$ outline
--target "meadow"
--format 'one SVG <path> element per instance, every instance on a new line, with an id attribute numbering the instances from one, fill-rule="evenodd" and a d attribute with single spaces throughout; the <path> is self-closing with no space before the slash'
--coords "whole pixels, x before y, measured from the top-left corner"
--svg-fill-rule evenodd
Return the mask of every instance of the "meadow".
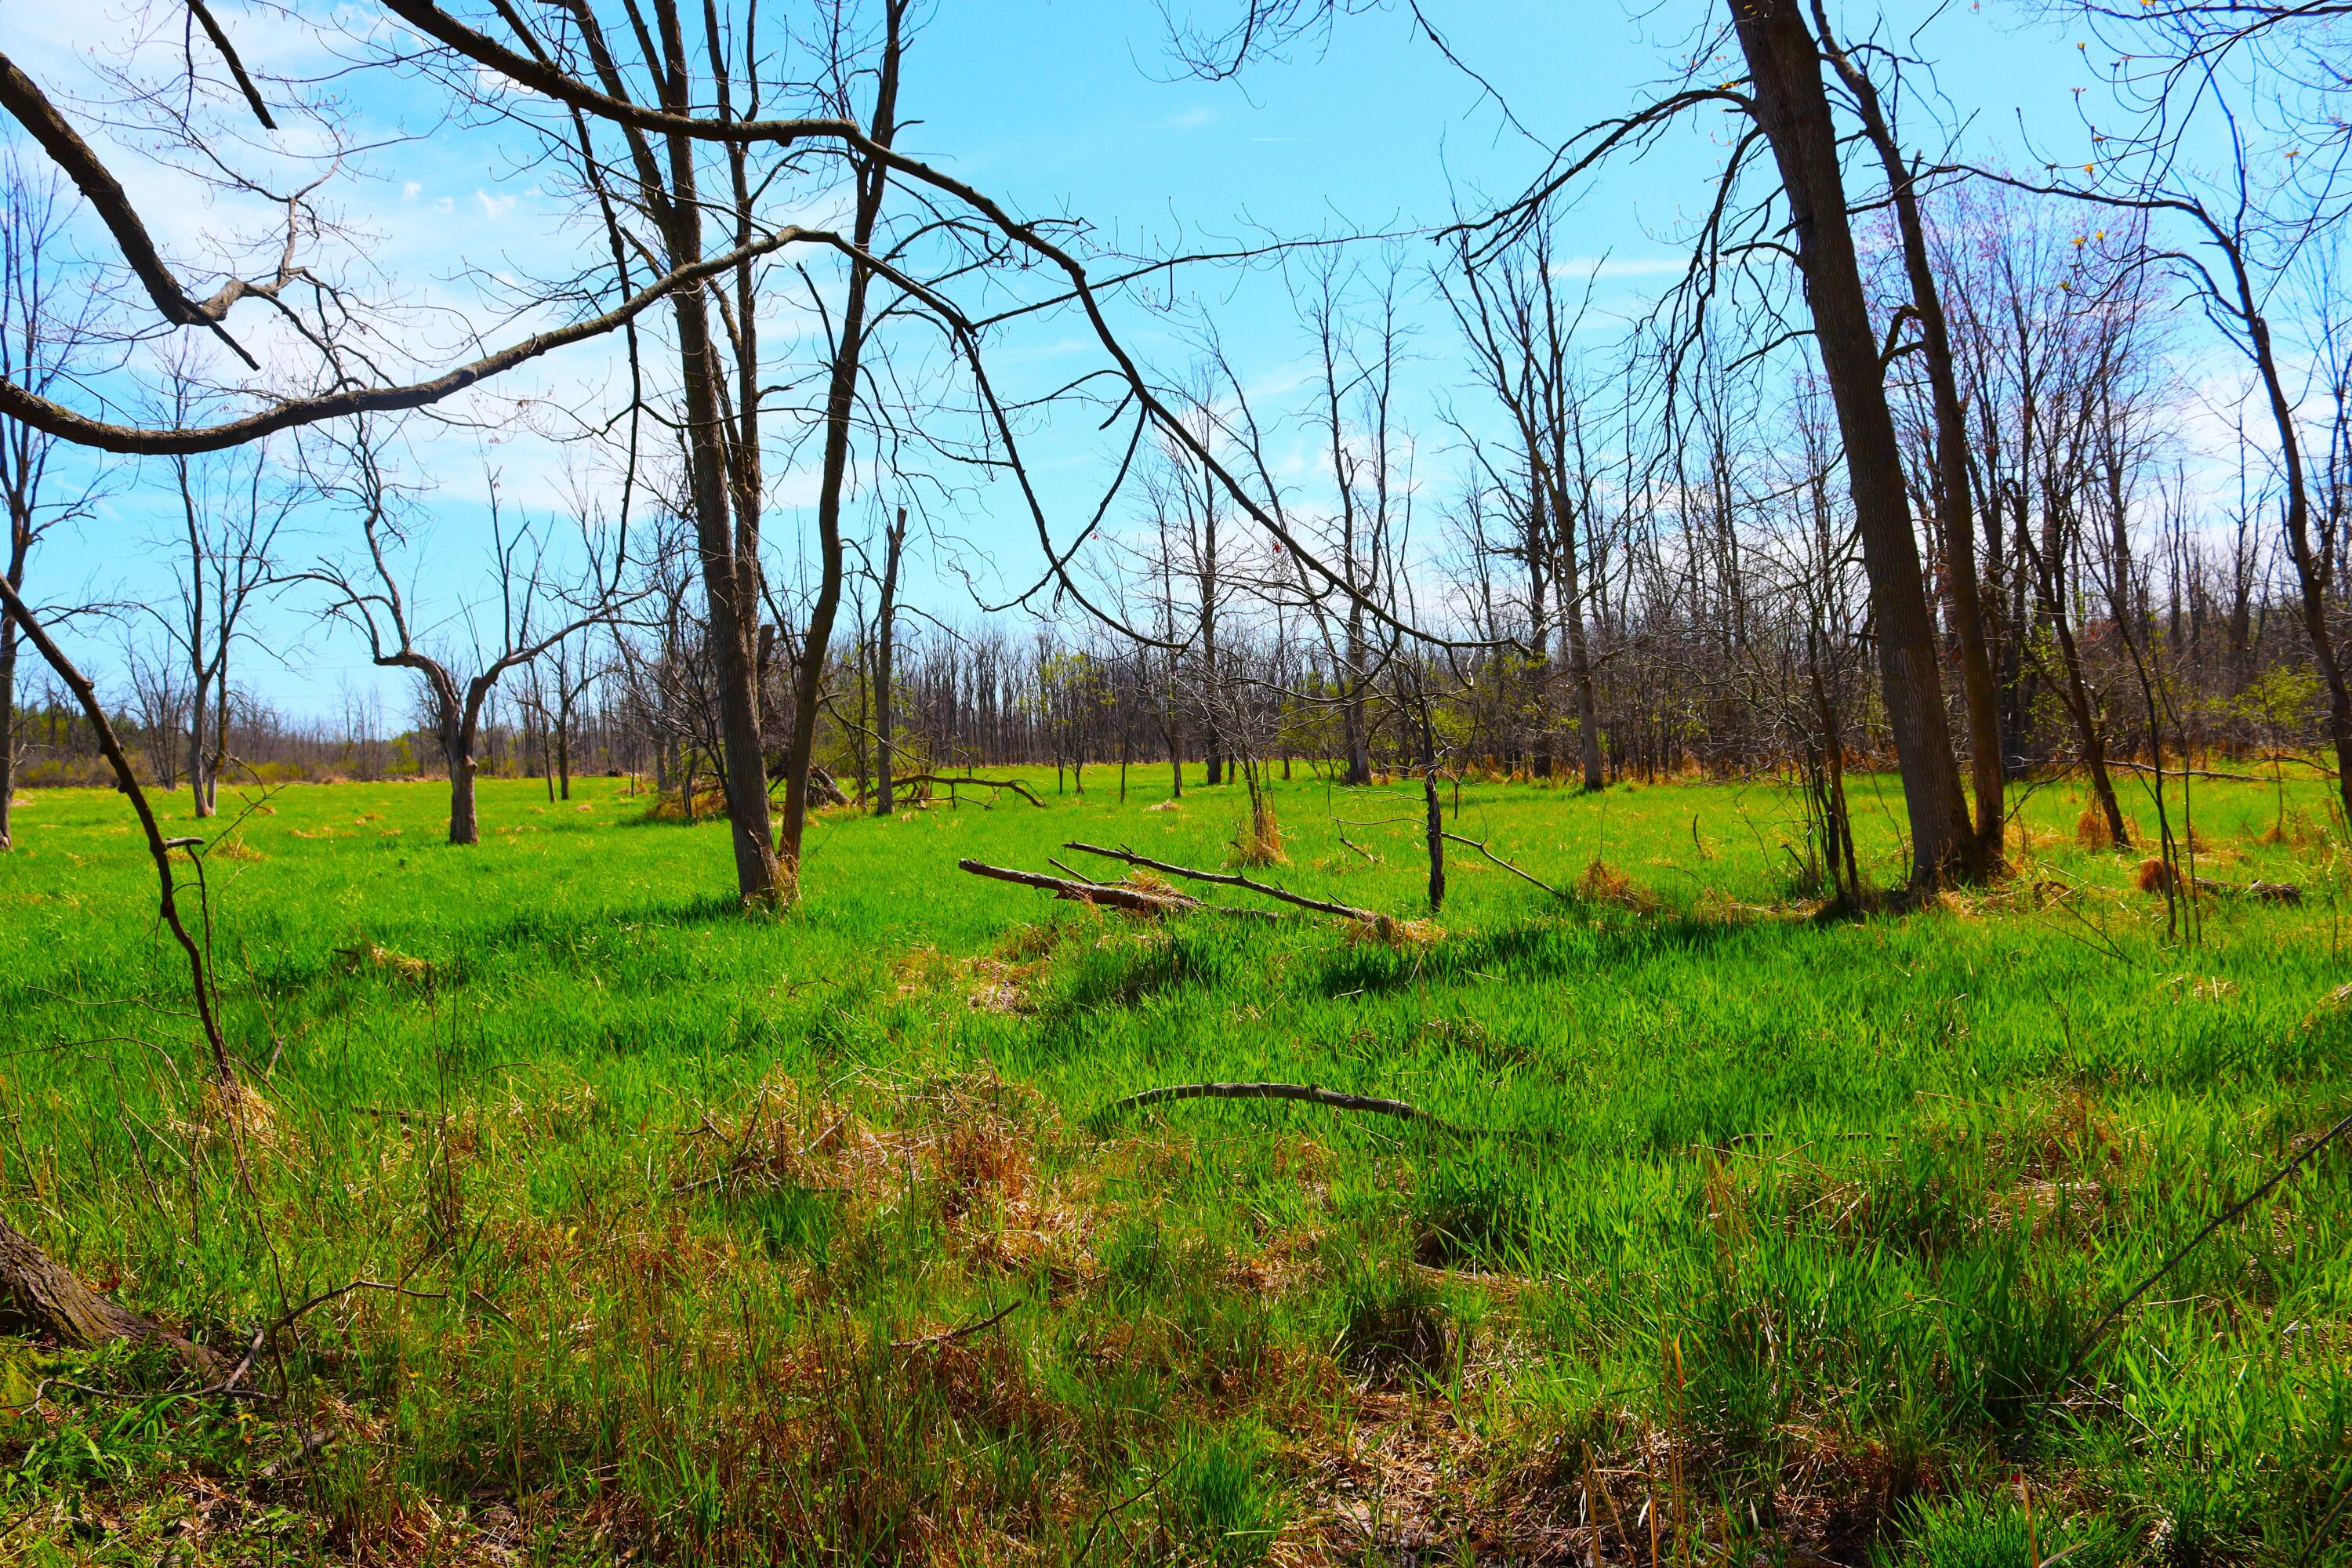
<path id="1" fill-rule="evenodd" d="M 656 821 L 620 781 L 483 783 L 479 847 L 442 843 L 446 789 L 409 784 L 250 789 L 201 826 L 213 938 L 230 1035 L 256 1100 L 228 1137 L 126 805 L 110 791 L 37 792 L 0 868 L 0 1213 L 97 1286 L 233 1352 L 275 1322 L 251 1398 L 195 1398 L 165 1356 L 0 1339 L 0 1561 L 33 1563 L 2283 1563 L 2351 1562 L 2352 1152 L 2334 1143 L 2103 1321 L 2198 1230 L 2352 1110 L 2352 1000 L 2341 940 L 2348 876 L 2318 782 L 2192 784 L 2197 869 L 2218 884 L 2188 921 L 2135 879 L 2143 857 L 2077 843 L 2078 784 L 2022 788 L 2008 879 L 1908 910 L 1824 911 L 1804 882 L 1798 797 L 1771 782 L 1623 784 L 1597 795 L 1506 780 L 1447 786 L 1448 825 L 1569 893 L 1555 899 L 1456 845 L 1444 912 L 1381 933 L 1325 919 L 1133 918 L 957 872 L 961 856 L 1045 872 L 1073 839 L 1221 868 L 1244 811 L 1238 789 L 1192 784 L 1167 805 L 1165 770 L 1093 768 L 1082 797 L 1030 770 L 1042 808 L 1009 799 L 813 824 L 803 904 L 780 916 L 733 908 L 724 825 Z M 1304 771 L 1274 788 L 1289 863 L 1255 875 L 1400 917 L 1425 917 L 1416 786 L 1334 790 Z M 1125 1094 L 1203 1079 L 1287 1081 L 1411 1101 L 1431 1122 L 1268 1100 L 1194 1100 L 1105 1114 Z M 1854 780 L 1864 874 L 1900 880 L 1894 781 Z M 2297 884 L 2295 905 L 2231 893 L 2256 879 Z"/>

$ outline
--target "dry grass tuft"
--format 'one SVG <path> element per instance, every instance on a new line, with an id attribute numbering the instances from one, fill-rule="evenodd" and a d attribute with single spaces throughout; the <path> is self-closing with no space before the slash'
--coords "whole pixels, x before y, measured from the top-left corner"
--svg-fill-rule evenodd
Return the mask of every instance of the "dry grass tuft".
<path id="1" fill-rule="evenodd" d="M 2142 861 L 2134 874 L 2134 884 L 2143 893 L 2155 893 L 2177 891 L 2179 887 L 2179 875 L 2168 862 L 2159 858 L 2151 858 Z"/>
<path id="2" fill-rule="evenodd" d="M 208 852 L 208 858 L 241 862 L 257 862 L 266 860 L 268 857 L 247 843 L 240 837 L 233 837 L 215 845 Z"/>
<path id="3" fill-rule="evenodd" d="M 1269 800 L 1257 803 L 1237 826 L 1232 842 L 1234 864 L 1244 867 L 1262 867 L 1286 864 L 1288 860 L 1276 811 Z"/>
<path id="4" fill-rule="evenodd" d="M 2285 812 L 2258 837 L 2257 842 L 2266 846 L 2305 848 L 2325 841 L 2326 833 L 2306 812 L 2298 807 Z"/>
<path id="5" fill-rule="evenodd" d="M 1137 868 L 1119 878 L 1115 885 L 1156 897 L 1189 900 L 1192 896 L 1165 878 L 1147 869 Z"/>
<path id="6" fill-rule="evenodd" d="M 1183 811 L 1184 806 L 1180 799 L 1171 798 L 1145 807 L 1145 811 L 1160 812 Z"/>
<path id="7" fill-rule="evenodd" d="M 2110 826 L 2103 811 L 2095 804 L 2084 807 L 2076 820 L 2074 830 L 2075 842 L 2082 847 L 2093 849 L 2111 848 L 2115 841 Z"/>
<path id="8" fill-rule="evenodd" d="M 1433 920 L 1402 920 L 1382 914 L 1370 921 L 1351 921 L 1348 928 L 1350 940 L 1357 942 L 1376 942 L 1392 948 L 1407 951 L 1424 951 L 1433 946 L 1444 937 L 1444 929 Z"/>
<path id="9" fill-rule="evenodd" d="M 369 942 L 359 947 L 336 950 L 339 967 L 348 973 L 372 970 L 415 984 L 428 984 L 433 977 L 434 968 L 429 962 Z"/>
<path id="10" fill-rule="evenodd" d="M 1587 867 L 1575 886 L 1580 897 L 1595 901 L 1612 901 L 1638 911 L 1647 911 L 1656 909 L 1655 900 L 1649 892 L 1621 872 L 1596 857 Z"/>

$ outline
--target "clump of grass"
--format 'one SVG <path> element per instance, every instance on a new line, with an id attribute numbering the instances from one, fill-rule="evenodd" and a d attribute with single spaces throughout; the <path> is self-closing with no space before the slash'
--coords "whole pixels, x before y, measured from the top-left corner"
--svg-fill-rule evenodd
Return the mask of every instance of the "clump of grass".
<path id="1" fill-rule="evenodd" d="M 2180 884 L 2179 874 L 2168 860 L 2153 857 L 2142 860 L 2134 873 L 2133 882 L 2140 892 L 2155 894 L 2177 891 Z"/>
<path id="2" fill-rule="evenodd" d="M 1274 1472 L 1271 1437 L 1261 1424 L 1249 1420 L 1226 1429 L 1196 1432 L 1187 1437 L 1160 1487 L 1160 1528 L 1168 1543 L 1185 1558 L 1223 1568 L 1241 1568 L 1265 1559 L 1286 1517 Z"/>
<path id="3" fill-rule="evenodd" d="M 1576 884 L 1578 894 L 1588 900 L 1614 902 L 1637 911 L 1651 911 L 1657 906 L 1653 896 L 1629 877 L 1596 857 L 1588 865 Z"/>
<path id="4" fill-rule="evenodd" d="M 1880 1568 L 2007 1568 L 2053 1562 L 2058 1558 L 2090 1568 L 2113 1568 L 2132 1559 L 2131 1541 L 2111 1520 L 2095 1515 L 2068 1519 L 2051 1512 L 2045 1499 L 2032 1500 L 2042 1506 L 2032 1507 L 2023 1500 L 1990 1500 L 1964 1496 L 1921 1500 L 1910 1506 L 1900 1526 L 1900 1545 L 1883 1547 L 1871 1559 Z"/>
<path id="5" fill-rule="evenodd" d="M 2104 812 L 2094 803 L 2085 806 L 2077 817 L 2074 826 L 2074 839 L 2079 847 L 2095 850 L 2110 848 L 2115 843 L 2110 825 Z"/>
<path id="6" fill-rule="evenodd" d="M 1435 921 L 1424 919 L 1402 919 L 1380 913 L 1371 921 L 1350 921 L 1346 927 L 1351 941 L 1374 942 L 1395 950 L 1409 952 L 1425 951 L 1437 945 L 1444 936 L 1444 928 Z"/>
<path id="7" fill-rule="evenodd" d="M 373 972 L 414 984 L 425 984 L 433 978 L 433 966 L 429 962 L 371 942 L 336 951 L 338 967 L 347 973 Z"/>
<path id="8" fill-rule="evenodd" d="M 1237 824 L 1232 842 L 1234 864 L 1243 867 L 1265 867 L 1288 863 L 1276 807 L 1262 792 L 1254 798 L 1247 815 Z"/>
<path id="9" fill-rule="evenodd" d="M 1351 1270 L 1342 1283 L 1343 1322 L 1334 1347 L 1346 1371 L 1376 1387 L 1394 1388 L 1420 1382 L 1444 1382 L 1449 1366 L 1460 1359 L 1459 1333 L 1433 1289 L 1412 1274 L 1375 1267 Z"/>

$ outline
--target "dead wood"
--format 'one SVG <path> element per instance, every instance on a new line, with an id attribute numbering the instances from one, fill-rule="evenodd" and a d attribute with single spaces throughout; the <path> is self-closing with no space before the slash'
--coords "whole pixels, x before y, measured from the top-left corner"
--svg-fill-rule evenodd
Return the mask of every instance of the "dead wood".
<path id="1" fill-rule="evenodd" d="M 1016 1300 L 989 1316 L 950 1330 L 945 1330 L 907 1340 L 891 1342 L 891 1348 L 903 1351 L 934 1347 L 966 1339 L 999 1323 L 1011 1314 L 1022 1303 Z"/>
<path id="2" fill-rule="evenodd" d="M 845 806 L 852 803 L 838 784 L 825 769 L 813 765 L 808 771 L 808 795 L 817 805 L 824 806 Z"/>
<path id="3" fill-rule="evenodd" d="M 1095 1114 L 1100 1120 L 1151 1104 L 1197 1098 L 1231 1099 L 1276 1099 L 1320 1105 L 1330 1109 L 1389 1116 L 1424 1123 L 1451 1131 L 1450 1124 L 1402 1100 L 1349 1094 L 1309 1085 L 1277 1082 L 1220 1082 L 1209 1081 L 1162 1087 L 1142 1091 L 1112 1102 Z"/>
<path id="4" fill-rule="evenodd" d="M 1180 893 L 1154 893 L 1126 886 L 1083 881 L 991 865 L 964 858 L 957 865 L 965 872 L 1050 891 L 1059 898 L 1118 908 L 1157 918 L 1208 907 L 1200 900 Z"/>
<path id="5" fill-rule="evenodd" d="M 2242 884 L 2200 877 L 2194 878 L 2195 887 L 2200 895 L 2251 899 L 2257 901 L 2295 905 L 2302 903 L 2303 894 L 2300 885 L 2256 879 Z M 2159 858 L 2150 858 L 2143 862 L 2135 875 L 2135 882 L 2143 892 L 2178 890 L 2183 879 L 2170 864 Z"/>
<path id="6" fill-rule="evenodd" d="M 94 1289 L 5 1220 L 0 1220 L 0 1326 L 14 1331 L 30 1330 L 78 1349 L 93 1349 L 122 1339 L 163 1345 L 189 1370 L 210 1374 L 220 1368 L 215 1354 L 157 1321 L 123 1308 Z"/>
<path id="7" fill-rule="evenodd" d="M 1477 851 L 1488 860 L 1557 899 L 1565 899 L 1568 895 L 1493 852 L 1484 841 L 1475 840 L 1450 832 L 1443 832 L 1443 837 Z"/>
<path id="8" fill-rule="evenodd" d="M 894 787 L 903 790 L 910 786 L 923 784 L 948 787 L 952 801 L 955 789 L 963 786 L 978 786 L 999 790 L 1009 790 L 1020 795 L 1034 806 L 1044 808 L 1045 803 L 1026 785 L 1014 779 L 992 779 L 978 777 L 960 777 L 924 773 L 898 776 L 894 781 Z"/>
<path id="9" fill-rule="evenodd" d="M 1248 890 L 1320 913 L 1383 928 L 1393 922 L 1377 911 L 1313 899 L 1240 875 L 1202 870 L 1150 858 L 1125 848 L 1115 849 L 1071 840 L 1064 847 L 1113 859 L 1170 875 Z"/>
<path id="10" fill-rule="evenodd" d="M 2184 777 L 2222 782 L 2235 782 L 2255 784 L 2271 784 L 2273 780 L 2256 775 L 2188 768 L 2157 768 L 2147 764 L 2109 758 L 2105 760 L 2106 767 L 2142 773 L 2157 773 L 2166 777 Z"/>

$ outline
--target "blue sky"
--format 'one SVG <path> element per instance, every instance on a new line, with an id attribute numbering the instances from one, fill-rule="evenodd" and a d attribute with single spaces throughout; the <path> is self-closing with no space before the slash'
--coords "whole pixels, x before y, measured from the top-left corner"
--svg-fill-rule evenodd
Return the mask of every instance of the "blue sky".
<path id="1" fill-rule="evenodd" d="M 1374 9 L 1228 84 L 1175 79 L 1160 8 L 1143 0 L 940 0 L 911 58 L 905 110 L 921 121 L 901 142 L 1024 210 L 1073 212 L 1138 248 L 1234 236 L 1410 229 L 1446 217 L 1454 203 L 1516 192 L 1543 155 L 1423 39 L 1402 6 Z M 1629 7 L 1614 0 L 1427 0 L 1428 16 L 1538 137 L 1551 138 L 1629 107 L 1664 77 L 1717 6 L 1682 0 Z M 1933 61 L 1940 102 L 1915 106 L 1906 130 L 1927 140 L 1928 110 L 1979 157 L 2018 157 L 2021 121 L 2043 145 L 2063 150 L 2080 139 L 2071 90 L 2096 80 L 2075 39 L 2007 0 L 1977 5 L 1834 5 L 1851 31 L 1878 28 Z M 452 133 L 383 156 L 349 200 L 388 277 L 436 298 L 457 264 L 531 257 L 551 242 L 557 209 L 493 135 Z M 1562 248 L 1575 258 L 1610 258 L 1601 303 L 1630 309 L 1672 263 L 1671 233 L 1706 196 L 1717 132 L 1703 123 L 1592 184 L 1564 224 Z M 461 611 L 488 545 L 480 471 L 497 465 L 511 502 L 551 510 L 566 489 L 554 447 L 510 431 L 489 449 L 475 436 L 437 435 L 416 447 L 431 489 L 422 588 L 441 617 Z M 346 690 L 380 690 L 394 721 L 408 710 L 403 678 L 373 671 L 354 638 L 319 625 L 298 591 L 263 610 L 240 679 L 294 711 L 333 712 Z M 116 470 L 104 512 L 78 537 L 56 537 L 37 560 L 37 589 L 50 602 L 155 595 L 162 474 Z M 1188 279 L 1249 380 L 1278 402 L 1307 348 L 1276 279 L 1198 272 Z M 0 22 L 11 52 L 66 84 L 121 44 L 77 16 L 10 7 Z M 1423 305 L 1410 418 L 1425 442 L 1424 469 L 1444 469 L 1437 405 L 1450 389 L 1469 395 L 1444 321 Z M 965 567 L 1024 581 L 1039 558 L 1030 521 L 992 501 L 961 521 Z M 235 214 L 128 160 L 133 191 L 184 255 Z M 1058 436 L 1046 452 L 1048 500 L 1081 511 L 1107 458 L 1100 442 Z M 975 614 L 962 579 L 926 560 L 914 595 L 935 615 L 969 621 Z M 538 374 L 542 391 L 576 397 L 610 373 L 603 350 L 583 350 Z M 1126 319 L 1136 345 L 1173 371 L 1185 350 L 1146 317 Z M 321 514 L 291 549 L 297 557 L 349 549 L 349 528 Z M 232 27 L 263 58 L 284 38 L 263 13 L 233 8 Z M 387 122 L 419 108 L 394 94 L 362 109 Z M 787 509 L 770 526 L 786 558 L 797 518 Z M 102 669 L 112 633 L 95 633 L 81 645 Z M 1022 350 L 1047 360 L 1068 345 L 1039 337 Z M 1213 19 L 1222 0 L 1179 0 Z"/>

